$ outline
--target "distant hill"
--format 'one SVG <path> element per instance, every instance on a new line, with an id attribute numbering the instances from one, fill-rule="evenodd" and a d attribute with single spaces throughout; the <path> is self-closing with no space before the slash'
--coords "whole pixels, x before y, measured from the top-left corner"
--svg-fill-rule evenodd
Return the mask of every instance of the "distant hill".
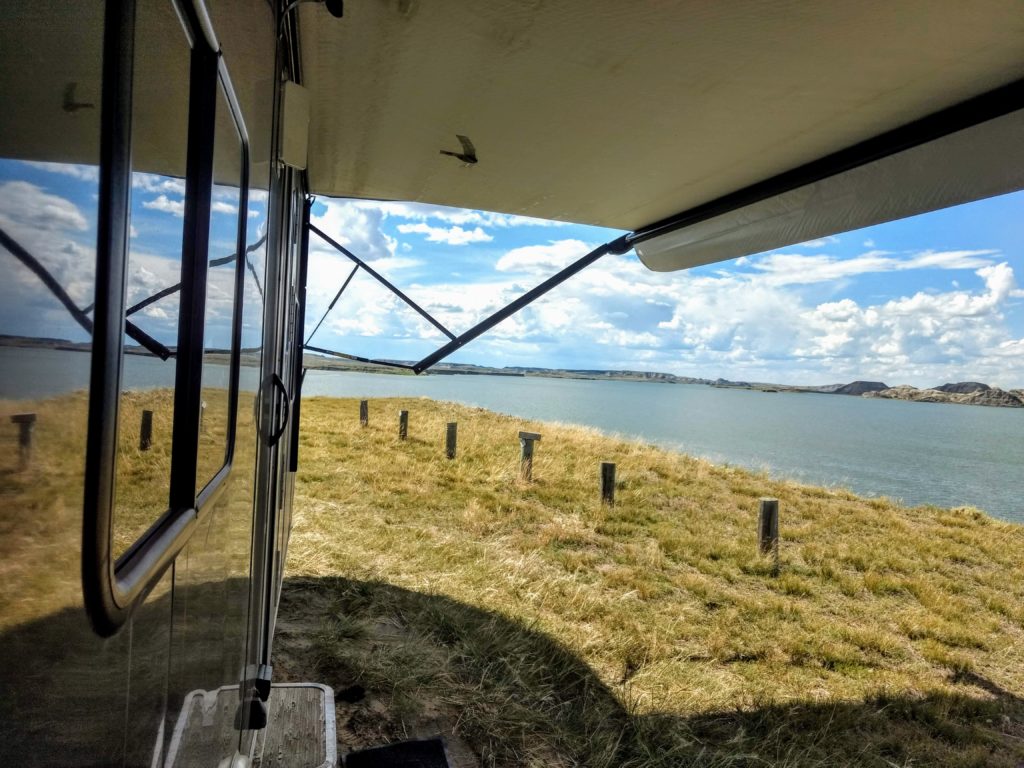
<path id="1" fill-rule="evenodd" d="M 865 392 L 863 396 L 887 399 L 895 399 L 918 402 L 948 403 L 997 407 L 1024 407 L 1024 393 L 1020 390 L 1007 391 L 978 382 L 959 382 L 921 390 L 908 384 L 881 390 Z"/>
<path id="2" fill-rule="evenodd" d="M 931 388 L 937 391 L 956 394 L 970 394 L 975 392 L 986 391 L 992 389 L 989 385 L 979 382 L 958 382 L 956 383 L 949 383 Z"/>
<path id="3" fill-rule="evenodd" d="M 833 391 L 834 394 L 861 396 L 869 392 L 876 392 L 889 389 L 888 385 L 882 382 L 865 381 L 860 380 L 841 386 Z"/>

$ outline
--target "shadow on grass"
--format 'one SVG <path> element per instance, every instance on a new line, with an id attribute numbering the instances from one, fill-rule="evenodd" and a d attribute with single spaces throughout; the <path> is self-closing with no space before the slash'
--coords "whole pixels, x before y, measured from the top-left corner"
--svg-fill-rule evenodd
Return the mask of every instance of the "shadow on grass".
<path id="1" fill-rule="evenodd" d="M 687 716 L 641 713 L 630 707 L 628 682 L 611 688 L 571 651 L 529 625 L 442 596 L 421 594 L 382 583 L 328 577 L 286 579 L 275 647 L 275 679 L 324 681 L 339 692 L 339 738 L 341 751 L 437 732 L 464 746 L 472 766 L 620 766 L 624 768 L 683 766 L 989 766 L 1017 768 L 1024 762 L 1024 700 L 974 672 L 958 673 L 963 692 L 881 696 L 865 702 L 768 704 L 747 710 L 711 712 Z M 119 744 L 125 721 L 97 715 L 123 707 L 125 669 L 96 662 L 97 643 L 75 643 L 85 627 L 81 609 L 67 609 L 0 633 L 0 658 L 6 661 L 0 692 L 0 752 L 5 764 L 67 765 L 68 755 L 100 754 L 102 742 Z M 133 684 L 159 691 L 166 667 L 154 662 L 150 680 L 134 679 Z M 166 615 L 168 595 L 146 604 L 155 616 Z M 224 684 L 222 679 L 210 679 L 209 688 Z M 151 651 L 133 647 L 132 655 Z"/>
<path id="2" fill-rule="evenodd" d="M 879 696 L 863 702 L 766 704 L 749 710 L 712 712 L 685 716 L 631 712 L 628 681 L 613 690 L 570 650 L 526 624 L 437 595 L 425 595 L 381 583 L 328 577 L 286 579 L 279 619 L 276 659 L 289 675 L 316 678 L 340 691 L 366 691 L 365 699 L 340 708 L 339 735 L 341 750 L 366 744 L 345 744 L 345 736 L 386 740 L 428 735 L 431 728 L 468 745 L 482 765 L 507 766 L 820 766 L 1020 766 L 1024 760 L 1024 700 L 976 674 L 964 671 L 955 682 L 965 685 L 962 693 L 902 694 Z M 373 720 L 372 730 L 358 727 Z"/>

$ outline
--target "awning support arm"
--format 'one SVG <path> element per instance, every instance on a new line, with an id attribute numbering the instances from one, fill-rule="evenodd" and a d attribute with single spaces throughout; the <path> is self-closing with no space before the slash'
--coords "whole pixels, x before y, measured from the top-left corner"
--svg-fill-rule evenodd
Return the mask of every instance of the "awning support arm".
<path id="1" fill-rule="evenodd" d="M 359 265 L 356 264 L 344 282 L 313 330 L 306 339 L 304 346 L 308 346 L 309 343 L 319 329 L 326 317 L 331 311 L 359 269 Z"/>
<path id="2" fill-rule="evenodd" d="M 93 332 L 93 323 L 84 311 L 80 309 L 50 272 L 30 253 L 0 228 L 0 243 L 39 278 L 50 291 L 62 304 L 85 331 L 91 336 Z M 163 360 L 167 360 L 172 354 L 168 348 L 126 319 L 125 324 L 125 333 L 131 338 L 149 351 Z"/>
<path id="3" fill-rule="evenodd" d="M 412 370 L 418 374 L 431 367 L 553 289 L 605 255 L 626 253 L 630 248 L 625 235 L 615 240 L 601 245 L 540 284 L 457 337 L 442 347 L 413 365 Z"/>
<path id="4" fill-rule="evenodd" d="M 362 357 L 325 349 L 314 346 L 305 345 L 304 349 L 315 352 L 340 358 L 353 361 L 390 367 L 408 370 L 414 370 L 414 366 L 406 364 Z"/>
<path id="5" fill-rule="evenodd" d="M 181 282 L 160 291 L 144 299 L 126 310 L 126 317 L 134 314 L 148 306 L 181 290 Z M 249 254 L 261 247 L 266 240 L 266 233 L 258 240 L 245 248 L 245 261 L 253 276 L 262 299 L 263 293 L 255 269 L 248 258 Z M 210 261 L 209 267 L 215 267 L 230 263 L 238 257 L 236 253 L 231 255 Z"/>
<path id="6" fill-rule="evenodd" d="M 387 288 L 410 307 L 450 339 L 455 340 L 455 335 L 407 296 L 399 289 L 365 263 L 346 248 L 323 232 L 313 224 L 309 224 L 309 229 L 334 248 L 347 257 Z"/>
<path id="7" fill-rule="evenodd" d="M 410 370 L 418 374 L 428 369 L 570 278 L 605 255 L 626 253 L 630 248 L 626 235 L 596 248 L 457 337 L 442 328 L 451 339 L 449 343 L 412 365 L 361 357 L 308 345 L 308 340 L 304 348 L 311 351 L 359 362 Z M 374 273 L 360 260 L 312 225 L 308 228 L 356 262 L 356 269 L 363 267 L 436 326 L 441 327 L 438 323 L 388 282 Z M 356 271 L 354 269 L 323 316 L 329 313 Z M 323 322 L 322 317 L 309 340 Z"/>

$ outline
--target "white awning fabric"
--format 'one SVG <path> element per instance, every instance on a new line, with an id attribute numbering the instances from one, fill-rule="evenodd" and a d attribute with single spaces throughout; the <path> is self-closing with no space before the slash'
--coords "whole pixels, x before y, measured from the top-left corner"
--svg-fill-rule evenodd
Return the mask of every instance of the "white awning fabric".
<path id="1" fill-rule="evenodd" d="M 1022 189 L 1024 185 L 1024 111 L 1018 111 L 821 180 L 637 244 L 635 249 L 643 264 L 656 271 L 672 271 L 739 257 Z"/>
<path id="2" fill-rule="evenodd" d="M 318 4 L 299 5 L 302 76 L 312 101 L 309 176 L 313 192 L 334 196 L 410 200 L 601 225 L 632 231 L 754 185 L 1024 77 L 1024 19 L 1019 0 L 863 0 L 773 0 L 671 0 L 655 3 L 590 0 L 465 2 L 460 0 L 347 2 L 344 19 L 335 20 Z M 745 218 L 791 231 L 794 236 L 891 218 L 928 207 L 962 201 L 1015 183 L 1003 173 L 974 191 L 965 183 L 964 166 L 927 153 L 910 155 L 905 163 L 855 172 L 844 186 L 815 186 L 706 227 L 694 237 L 714 243 L 696 261 L 735 254 L 774 240 L 765 234 L 744 234 Z M 457 135 L 470 137 L 479 161 L 468 165 L 440 151 L 461 151 Z M 666 244 L 646 246 L 648 262 L 664 270 L 686 264 L 650 255 Z M 898 176 L 918 168 L 919 184 Z M 874 197 L 881 182 L 893 196 Z M 994 153 L 987 168 L 1000 172 Z M 927 195 L 924 208 L 912 198 Z M 814 213 L 798 213 L 808 203 Z"/>

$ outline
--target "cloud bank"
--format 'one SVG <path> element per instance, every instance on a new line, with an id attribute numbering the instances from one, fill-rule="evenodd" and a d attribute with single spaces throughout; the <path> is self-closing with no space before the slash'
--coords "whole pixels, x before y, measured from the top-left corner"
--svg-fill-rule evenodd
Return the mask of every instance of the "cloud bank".
<path id="1" fill-rule="evenodd" d="M 485 364 L 648 369 L 695 376 L 800 383 L 822 383 L 864 378 L 923 385 L 971 377 L 1006 386 L 1024 386 L 1024 360 L 1013 358 L 1024 342 L 1012 332 L 1005 313 L 1023 297 L 1010 259 L 996 249 L 888 251 L 866 242 L 865 250 L 848 259 L 829 254 L 839 241 L 836 237 L 803 244 L 797 252 L 781 252 L 745 258 L 700 272 L 650 273 L 631 255 L 607 256 L 471 345 L 457 359 Z M 538 243 L 499 249 L 490 278 L 467 281 L 443 276 L 402 284 L 403 290 L 455 332 L 464 330 L 602 242 L 549 237 Z M 441 334 L 371 285 L 346 297 L 343 309 L 326 320 L 319 339 L 334 348 L 392 350 L 387 341 L 422 338 L 439 344 Z M 505 240 L 496 223 L 486 228 L 484 216 L 410 204 L 327 201 L 323 220 L 336 222 L 350 242 L 362 242 L 370 251 L 393 253 L 403 244 L 383 230 L 387 219 L 397 217 L 399 234 L 421 235 L 444 223 L 475 222 L 500 246 Z M 845 286 L 890 273 L 917 279 L 920 289 L 874 300 L 841 295 Z M 317 266 L 318 282 L 338 286 L 347 266 L 329 260 Z M 311 306 L 322 311 L 333 296 L 331 288 L 311 296 Z M 951 275 L 945 290 L 924 281 L 938 273 Z"/>

